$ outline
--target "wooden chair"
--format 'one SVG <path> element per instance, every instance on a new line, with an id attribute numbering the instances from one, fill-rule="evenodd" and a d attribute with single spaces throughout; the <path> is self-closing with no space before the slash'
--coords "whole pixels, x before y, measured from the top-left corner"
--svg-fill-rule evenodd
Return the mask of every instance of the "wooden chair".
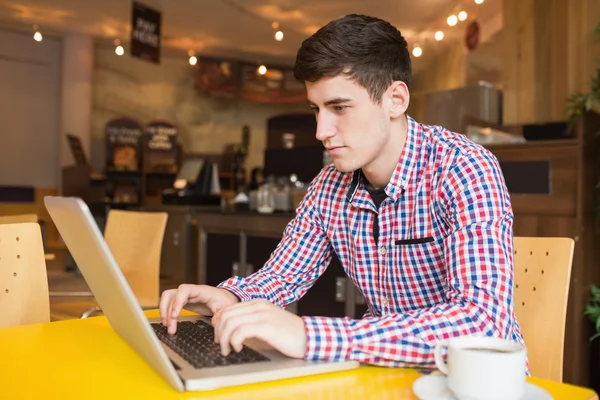
<path id="1" fill-rule="evenodd" d="M 38 323 L 49 322 L 50 318 L 48 284 L 40 224 L 28 222 L 28 223 L 0 224 L 0 328 L 5 327 Z"/>
<path id="2" fill-rule="evenodd" d="M 0 224 L 4 224 L 25 223 L 38 223 L 38 215 L 32 213 L 32 214 L 5 215 L 0 216 Z"/>
<path id="3" fill-rule="evenodd" d="M 514 295 L 516 317 L 521 327 L 528 353 L 530 371 L 533 376 L 557 382 L 562 382 L 564 345 L 566 318 L 569 286 L 574 247 L 574 240 L 570 238 L 544 237 L 514 237 L 515 290 Z"/>
<path id="4" fill-rule="evenodd" d="M 160 297 L 159 286 L 160 262 L 162 246 L 168 214 L 164 212 L 149 212 L 110 210 L 108 214 L 104 235 L 107 244 L 141 306 L 145 308 L 154 308 L 158 306 Z M 82 319 L 102 310 L 95 308 L 83 312 Z"/>
<path id="5" fill-rule="evenodd" d="M 39 223 L 42 230 L 42 242 L 45 248 L 45 241 L 46 236 L 45 227 L 41 224 L 37 214 L 31 213 L 24 214 L 4 215 L 0 216 L 0 224 L 28 223 Z M 55 254 L 51 253 L 45 253 L 45 261 L 52 261 L 56 258 Z"/>

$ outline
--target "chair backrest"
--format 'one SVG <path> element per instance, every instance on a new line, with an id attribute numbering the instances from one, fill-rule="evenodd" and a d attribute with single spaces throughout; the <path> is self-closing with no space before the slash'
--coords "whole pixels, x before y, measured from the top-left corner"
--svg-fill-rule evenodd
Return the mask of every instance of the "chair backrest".
<path id="1" fill-rule="evenodd" d="M 574 247 L 574 240 L 570 238 L 546 237 L 514 237 L 515 290 L 514 295 L 516 317 L 520 325 L 528 351 L 530 371 L 533 376 L 562 383 L 564 342 L 569 286 Z"/>
<path id="2" fill-rule="evenodd" d="M 48 282 L 40 225 L 35 223 L 0 224 L 0 328 L 14 326 L 46 322 L 50 321 Z"/>
<path id="3" fill-rule="evenodd" d="M 141 306 L 158 306 L 160 294 L 159 284 L 160 262 L 163 239 L 167 220 L 167 213 L 161 212 L 150 212 L 110 210 L 108 214 L 104 235 L 107 244 L 133 291 Z"/>
<path id="4" fill-rule="evenodd" d="M 4 215 L 0 216 L 0 224 L 4 224 L 25 223 L 38 223 L 38 216 L 35 214 L 19 214 L 17 215 Z"/>

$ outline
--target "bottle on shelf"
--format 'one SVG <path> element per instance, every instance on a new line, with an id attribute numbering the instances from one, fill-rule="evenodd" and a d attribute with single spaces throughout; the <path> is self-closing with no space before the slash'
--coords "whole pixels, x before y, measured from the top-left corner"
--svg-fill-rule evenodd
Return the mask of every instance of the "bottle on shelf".
<path id="1" fill-rule="evenodd" d="M 244 125 L 242 128 L 242 140 L 240 144 L 235 146 L 235 152 L 233 169 L 234 181 L 234 188 L 233 188 L 236 193 L 246 188 L 247 187 L 246 176 L 245 160 L 247 156 L 248 152 L 248 148 L 250 139 L 250 129 L 248 125 Z"/>

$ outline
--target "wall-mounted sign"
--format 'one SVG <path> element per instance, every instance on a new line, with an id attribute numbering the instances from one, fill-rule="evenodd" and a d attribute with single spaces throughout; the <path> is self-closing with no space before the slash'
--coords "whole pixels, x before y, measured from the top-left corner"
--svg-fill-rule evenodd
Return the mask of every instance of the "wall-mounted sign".
<path id="1" fill-rule="evenodd" d="M 131 41 L 131 55 L 143 59 L 157 63 L 161 62 L 160 61 L 161 25 L 161 13 L 141 3 L 133 1 L 132 6 Z"/>
<path id="2" fill-rule="evenodd" d="M 257 65 L 242 63 L 240 70 L 240 98 L 251 101 L 265 103 L 292 103 L 301 102 L 306 100 L 306 96 L 304 84 L 296 81 L 293 76 L 293 69 L 286 67 L 281 67 L 267 66 L 267 72 L 262 75 L 257 73 Z"/>
<path id="3" fill-rule="evenodd" d="M 296 103 L 306 101 L 304 82 L 299 82 L 294 79 L 292 67 L 267 65 L 267 71 L 262 75 L 257 72 L 258 65 L 241 61 L 199 56 L 196 68 L 194 85 L 198 93 L 215 97 L 238 99 L 255 102 L 266 103 Z"/>

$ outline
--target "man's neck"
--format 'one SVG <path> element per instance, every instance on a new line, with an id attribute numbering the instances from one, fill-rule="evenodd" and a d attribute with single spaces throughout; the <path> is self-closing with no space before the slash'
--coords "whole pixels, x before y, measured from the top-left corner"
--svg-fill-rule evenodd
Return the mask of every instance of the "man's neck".
<path id="1" fill-rule="evenodd" d="M 408 133 L 408 121 L 406 116 L 402 116 L 397 123 L 393 123 L 391 127 L 392 132 L 388 142 L 377 159 L 370 164 L 362 168 L 362 172 L 369 184 L 371 189 L 377 189 L 385 187 L 390 180 L 393 173 L 400 159 L 406 140 Z"/>

